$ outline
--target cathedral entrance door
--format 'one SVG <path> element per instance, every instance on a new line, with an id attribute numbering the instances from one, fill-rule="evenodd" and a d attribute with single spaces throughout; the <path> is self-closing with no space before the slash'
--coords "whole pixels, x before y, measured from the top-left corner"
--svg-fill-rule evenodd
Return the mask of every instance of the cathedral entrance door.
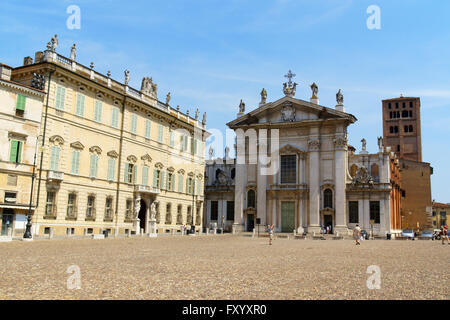
<path id="1" fill-rule="evenodd" d="M 254 223 L 254 214 L 247 214 L 247 230 L 248 232 L 252 232 L 254 228 L 255 224 Z"/>
<path id="2" fill-rule="evenodd" d="M 281 232 L 292 232 L 295 228 L 295 202 L 291 201 L 284 201 L 282 202 L 281 203 Z"/>
<path id="3" fill-rule="evenodd" d="M 325 215 L 323 216 L 324 222 L 324 226 L 325 228 L 329 227 L 329 233 L 332 234 L 333 232 L 333 222 L 332 215 Z"/>

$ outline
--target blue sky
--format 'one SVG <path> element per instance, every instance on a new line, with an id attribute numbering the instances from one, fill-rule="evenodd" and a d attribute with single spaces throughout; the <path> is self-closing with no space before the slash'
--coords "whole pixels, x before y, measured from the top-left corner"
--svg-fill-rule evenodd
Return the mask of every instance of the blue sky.
<path id="1" fill-rule="evenodd" d="M 0 62 L 13 66 L 21 65 L 25 56 L 34 56 L 34 51 L 43 50 L 53 34 L 58 34 L 59 40 L 58 52 L 68 57 L 72 43 L 78 43 L 77 60 L 86 65 L 93 61 L 97 71 L 104 73 L 111 69 L 113 78 L 123 82 L 123 71 L 129 68 L 132 87 L 139 88 L 142 77 L 151 76 L 158 85 L 159 98 L 163 101 L 167 92 L 171 92 L 173 106 L 180 105 L 182 110 L 190 109 L 192 114 L 197 107 L 208 114 L 208 128 L 225 129 L 225 123 L 235 118 L 240 98 L 244 100 L 248 111 L 258 106 L 260 89 L 267 88 L 269 102 L 282 97 L 283 76 L 290 68 L 297 76 L 297 98 L 308 100 L 310 96 L 310 84 L 315 81 L 319 87 L 319 97 L 322 105 L 334 107 L 336 90 L 343 89 L 346 111 L 355 115 L 359 120 L 349 128 L 350 143 L 360 149 L 360 140 L 365 137 L 369 152 L 377 152 L 376 137 L 382 135 L 381 100 L 400 96 L 417 96 L 421 98 L 423 160 L 431 163 L 434 168 L 432 179 L 432 194 L 435 201 L 450 202 L 450 197 L 447 186 L 450 179 L 449 161 L 450 105 L 450 36 L 450 1 L 400 0 L 393 1 L 337 0 L 302 1 L 298 0 L 258 1 L 237 0 L 145 1 L 126 2 L 122 1 L 11 1 L 3 0 L 0 15 Z M 70 30 L 66 27 L 67 7 L 73 4 L 81 8 L 81 29 Z M 378 5 L 381 10 L 381 30 L 369 30 L 365 24 L 369 15 L 365 10 L 371 5 Z"/>

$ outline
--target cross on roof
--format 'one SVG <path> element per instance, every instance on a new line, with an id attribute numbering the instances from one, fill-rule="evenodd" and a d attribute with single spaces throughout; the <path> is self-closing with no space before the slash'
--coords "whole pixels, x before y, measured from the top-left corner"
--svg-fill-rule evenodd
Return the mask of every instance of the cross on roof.
<path id="1" fill-rule="evenodd" d="M 288 84 L 291 85 L 292 83 L 291 79 L 297 75 L 295 73 L 294 75 L 290 69 L 286 75 L 283 76 L 287 78 L 288 78 Z"/>

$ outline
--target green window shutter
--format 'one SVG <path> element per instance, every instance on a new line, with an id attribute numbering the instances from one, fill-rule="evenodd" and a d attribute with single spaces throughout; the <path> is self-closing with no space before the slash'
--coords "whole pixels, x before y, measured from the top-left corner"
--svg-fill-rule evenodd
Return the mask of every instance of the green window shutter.
<path id="1" fill-rule="evenodd" d="M 18 149 L 18 141 L 15 140 L 11 140 L 10 155 L 10 162 L 16 162 Z"/>
<path id="2" fill-rule="evenodd" d="M 189 181 L 189 178 L 187 178 L 186 181 L 186 189 L 185 193 L 188 194 L 189 192 L 189 183 L 188 185 Z"/>
<path id="3" fill-rule="evenodd" d="M 94 154 L 91 155 L 90 168 L 90 177 L 92 178 L 96 178 L 97 174 L 98 156 Z"/>
<path id="4" fill-rule="evenodd" d="M 102 108 L 102 102 L 100 101 L 95 101 L 94 112 L 94 120 L 98 122 L 101 122 Z"/>
<path id="5" fill-rule="evenodd" d="M 160 124 L 158 127 L 158 141 L 161 142 L 163 141 L 163 126 Z"/>
<path id="6" fill-rule="evenodd" d="M 127 163 L 125 163 L 124 170 L 124 182 L 128 182 L 128 176 L 129 164 Z"/>
<path id="7" fill-rule="evenodd" d="M 56 109 L 60 110 L 64 110 L 65 96 L 65 88 L 60 86 L 57 87 L 56 106 L 55 104 Z"/>
<path id="8" fill-rule="evenodd" d="M 178 176 L 178 192 L 182 192 L 183 190 L 183 177 L 180 173 Z"/>
<path id="9" fill-rule="evenodd" d="M 151 124 L 150 120 L 146 120 L 145 136 L 148 140 L 150 137 L 151 128 Z"/>
<path id="10" fill-rule="evenodd" d="M 142 173 L 142 184 L 144 185 L 148 185 L 148 168 L 147 166 L 143 166 Z"/>
<path id="11" fill-rule="evenodd" d="M 16 105 L 16 109 L 24 111 L 25 110 L 26 98 L 26 97 L 20 94 L 18 94 L 17 97 Z"/>
<path id="12" fill-rule="evenodd" d="M 81 94 L 77 93 L 76 110 L 76 115 L 81 116 L 85 115 L 84 114 L 84 108 L 85 96 Z"/>
<path id="13" fill-rule="evenodd" d="M 109 159 L 108 160 L 108 179 L 109 181 L 113 181 L 114 179 L 115 163 L 115 159 L 111 158 Z"/>
<path id="14" fill-rule="evenodd" d="M 167 171 L 166 180 L 166 189 L 170 191 L 169 186 L 169 174 Z"/>
<path id="15" fill-rule="evenodd" d="M 197 139 L 193 139 L 194 143 L 194 149 L 193 154 L 196 155 L 197 153 Z"/>
<path id="16" fill-rule="evenodd" d="M 171 129 L 170 134 L 170 146 L 173 147 L 174 145 L 174 133 Z"/>
<path id="17" fill-rule="evenodd" d="M 75 150 L 72 153 L 72 158 L 71 169 L 71 173 L 74 174 L 78 174 L 77 169 L 77 154 L 80 152 Z"/>
<path id="18" fill-rule="evenodd" d="M 184 138 L 184 151 L 187 151 L 188 149 L 188 138 L 187 134 Z"/>
<path id="19" fill-rule="evenodd" d="M 161 183 L 161 189 L 165 189 L 165 172 L 163 171 L 161 171 L 161 177 L 160 182 L 161 180 L 160 185 Z"/>
<path id="20" fill-rule="evenodd" d="M 133 114 L 132 113 L 131 120 L 131 132 L 134 134 L 136 134 L 137 128 L 137 115 Z"/>
<path id="21" fill-rule="evenodd" d="M 200 195 L 200 181 L 197 181 L 197 187 L 196 194 L 199 195 Z"/>
<path id="22" fill-rule="evenodd" d="M 137 184 L 137 178 L 138 166 L 136 165 L 134 165 L 133 178 L 133 183 L 136 184 Z"/>
<path id="23" fill-rule="evenodd" d="M 111 125 L 116 128 L 118 128 L 118 121 L 119 109 L 115 107 L 113 107 L 112 112 L 112 121 Z"/>
<path id="24" fill-rule="evenodd" d="M 158 187 L 157 182 L 157 175 L 158 173 L 156 169 L 154 169 L 153 178 L 153 187 Z"/>
<path id="25" fill-rule="evenodd" d="M 58 171 L 59 163 L 59 154 L 60 148 L 57 146 L 52 146 L 51 153 L 50 166 L 50 170 L 57 171 Z"/>
<path id="26" fill-rule="evenodd" d="M 79 174 L 80 158 L 80 154 L 82 154 L 78 151 L 76 155 L 77 155 L 76 162 L 76 173 Z"/>

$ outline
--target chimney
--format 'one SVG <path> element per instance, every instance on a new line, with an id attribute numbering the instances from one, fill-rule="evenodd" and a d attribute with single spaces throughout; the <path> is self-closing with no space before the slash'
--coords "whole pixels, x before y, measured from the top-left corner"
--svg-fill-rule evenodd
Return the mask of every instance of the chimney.
<path id="1" fill-rule="evenodd" d="M 35 54 L 35 63 L 39 63 L 42 62 L 44 55 L 42 51 L 37 51 Z"/>
<path id="2" fill-rule="evenodd" d="M 23 65 L 25 66 L 33 64 L 33 58 L 29 56 L 28 56 L 24 58 L 24 61 Z"/>
<path id="3" fill-rule="evenodd" d="M 11 74 L 12 68 L 6 65 L 0 63 L 0 79 L 7 80 L 11 81 Z"/>

